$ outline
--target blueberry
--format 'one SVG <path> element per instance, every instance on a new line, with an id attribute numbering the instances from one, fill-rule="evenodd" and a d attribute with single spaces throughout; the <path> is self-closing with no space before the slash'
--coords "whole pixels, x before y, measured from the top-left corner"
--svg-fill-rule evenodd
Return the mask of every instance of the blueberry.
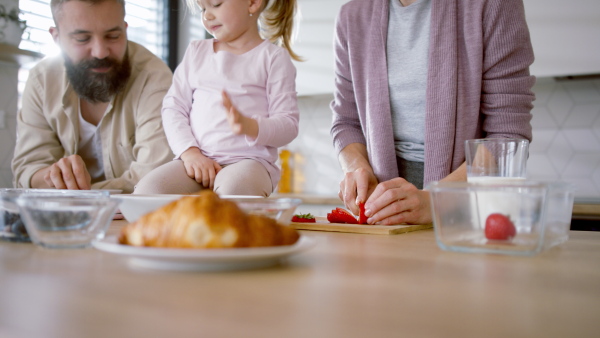
<path id="1" fill-rule="evenodd" d="M 22 241 L 26 242 L 30 241 L 29 237 L 23 222 L 19 214 L 6 211 L 4 211 L 2 219 L 3 221 L 3 231 L 12 234 L 5 237 L 0 237 L 11 241 Z"/>

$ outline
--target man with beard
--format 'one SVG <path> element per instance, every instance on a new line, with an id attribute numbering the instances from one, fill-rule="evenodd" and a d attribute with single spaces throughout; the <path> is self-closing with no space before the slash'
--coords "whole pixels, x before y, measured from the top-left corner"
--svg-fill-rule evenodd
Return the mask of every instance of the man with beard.
<path id="1" fill-rule="evenodd" d="M 161 113 L 162 99 L 171 85 L 172 73 L 162 61 L 142 46 L 127 40 L 124 0 L 51 0 L 51 8 L 56 27 L 49 28 L 51 35 L 62 51 L 62 55 L 44 59 L 31 70 L 22 98 L 22 107 L 17 118 L 17 141 L 12 166 L 16 187 L 31 188 L 86 189 L 118 189 L 130 194 L 140 178 L 153 169 L 173 158 L 162 127 Z"/>

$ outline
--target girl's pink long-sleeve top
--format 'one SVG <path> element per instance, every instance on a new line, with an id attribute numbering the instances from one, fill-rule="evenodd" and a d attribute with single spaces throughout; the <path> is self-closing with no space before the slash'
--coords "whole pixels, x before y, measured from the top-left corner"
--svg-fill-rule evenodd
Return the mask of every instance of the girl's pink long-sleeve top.
<path id="1" fill-rule="evenodd" d="M 280 179 L 280 171 L 276 164 L 278 156 L 277 148 L 287 145 L 298 135 L 299 114 L 295 84 L 296 71 L 288 53 L 285 49 L 274 45 L 267 40 L 246 53 L 239 55 L 221 51 L 214 52 L 213 45 L 214 39 L 193 41 L 188 48 L 181 63 L 174 73 L 173 83 L 163 102 L 162 115 L 164 128 L 170 146 L 177 159 L 190 147 L 198 147 L 204 155 L 223 165 L 234 163 L 244 159 L 253 159 L 262 163 L 268 169 L 274 188 Z M 234 134 L 227 121 L 221 93 L 224 89 L 228 93 L 233 104 L 241 114 L 254 118 L 258 123 L 259 131 L 257 139 Z"/>

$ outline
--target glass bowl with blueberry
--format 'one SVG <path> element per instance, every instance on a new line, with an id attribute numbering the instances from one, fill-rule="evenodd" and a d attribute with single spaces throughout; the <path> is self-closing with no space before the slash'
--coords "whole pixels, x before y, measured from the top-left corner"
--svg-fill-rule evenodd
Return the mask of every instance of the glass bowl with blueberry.
<path id="1" fill-rule="evenodd" d="M 76 192 L 58 193 L 53 194 L 43 193 L 23 193 L 16 200 L 23 223 L 32 242 L 46 248 L 83 248 L 91 246 L 93 240 L 103 238 L 105 233 L 108 228 L 117 209 L 119 201 L 115 199 L 111 199 L 108 193 L 97 191 L 80 191 Z"/>
<path id="2" fill-rule="evenodd" d="M 16 200 L 21 196 L 27 194 L 34 194 L 40 196 L 45 196 L 52 197 L 57 196 L 62 197 L 69 196 L 80 197 L 78 196 L 95 197 L 108 197 L 109 193 L 105 191 L 92 190 L 80 191 L 71 190 L 45 189 L 0 188 L 0 240 L 15 242 L 32 242 L 24 222 Z"/>

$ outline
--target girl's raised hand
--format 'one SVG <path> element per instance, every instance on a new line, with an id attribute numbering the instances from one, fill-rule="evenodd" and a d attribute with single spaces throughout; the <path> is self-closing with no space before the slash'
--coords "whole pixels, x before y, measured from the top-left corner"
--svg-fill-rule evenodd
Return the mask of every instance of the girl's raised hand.
<path id="1" fill-rule="evenodd" d="M 258 125 L 257 121 L 251 118 L 245 116 L 240 113 L 233 105 L 228 95 L 225 91 L 222 91 L 223 106 L 225 107 L 227 119 L 232 130 L 236 134 L 241 134 L 246 135 L 252 138 L 256 138 L 258 135 Z"/>
<path id="2" fill-rule="evenodd" d="M 192 147 L 188 149 L 181 155 L 187 175 L 205 188 L 213 189 L 216 175 L 222 168 L 218 163 L 202 154 L 199 149 L 195 147 Z"/>

